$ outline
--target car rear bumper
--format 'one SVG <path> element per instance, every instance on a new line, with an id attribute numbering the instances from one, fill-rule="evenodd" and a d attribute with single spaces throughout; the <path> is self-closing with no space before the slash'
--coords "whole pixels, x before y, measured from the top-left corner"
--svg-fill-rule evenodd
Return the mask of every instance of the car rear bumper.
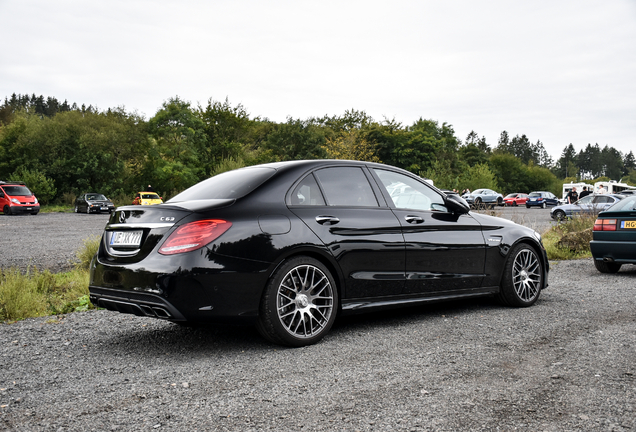
<path id="1" fill-rule="evenodd" d="M 625 264 L 629 263 L 636 264 L 636 242 L 630 241 L 612 241 L 592 240 L 590 243 L 590 247 L 594 260 L 603 260 L 620 264 Z"/>

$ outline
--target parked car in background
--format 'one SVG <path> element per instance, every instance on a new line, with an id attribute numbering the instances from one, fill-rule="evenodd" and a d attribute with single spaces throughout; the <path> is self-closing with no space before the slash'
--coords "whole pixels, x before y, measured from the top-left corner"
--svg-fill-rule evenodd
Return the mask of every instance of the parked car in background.
<path id="1" fill-rule="evenodd" d="M 490 189 L 478 189 L 474 191 L 463 195 L 462 198 L 470 205 L 477 208 L 487 206 L 492 206 L 496 205 L 503 206 L 504 204 L 503 196 L 501 194 Z"/>
<path id="2" fill-rule="evenodd" d="M 619 201 L 605 211 L 599 214 L 593 228 L 593 239 L 589 244 L 596 268 L 603 273 L 617 273 L 623 264 L 636 264 L 636 196 L 633 195 Z"/>
<path id="3" fill-rule="evenodd" d="M 255 324 L 262 336 L 275 343 L 299 347 L 316 343 L 327 334 L 338 314 L 354 313 L 461 298 L 492 295 L 508 306 L 525 307 L 534 304 L 547 284 L 549 263 L 538 232 L 505 219 L 470 212 L 468 204 L 456 194 L 445 194 L 409 171 L 377 163 L 350 161 L 314 160 L 271 163 L 228 171 L 198 183 L 158 206 L 122 206 L 112 213 L 91 268 L 89 288 L 91 303 L 109 310 L 172 321 L 177 323 L 231 321 Z"/>
<path id="4" fill-rule="evenodd" d="M 512 206 L 525 205 L 528 198 L 528 194 L 522 193 L 512 193 L 504 197 L 504 204 L 510 206 Z"/>
<path id="5" fill-rule="evenodd" d="M 134 205 L 154 205 L 163 203 L 162 199 L 157 193 L 153 192 L 138 192 L 135 197 L 132 203 Z"/>
<path id="6" fill-rule="evenodd" d="M 528 208 L 535 206 L 545 208 L 548 206 L 555 206 L 559 204 L 559 200 L 553 193 L 544 191 L 537 191 L 529 193 L 525 206 Z"/>
<path id="7" fill-rule="evenodd" d="M 600 213 L 625 197 L 622 195 L 614 194 L 612 195 L 597 194 L 593 195 L 588 195 L 572 204 L 565 204 L 559 205 L 551 209 L 551 217 L 556 220 L 560 221 L 572 216 L 582 214 L 587 214 L 591 215 Z"/>
<path id="8" fill-rule="evenodd" d="M 77 213 L 81 212 L 90 213 L 112 212 L 115 208 L 115 204 L 102 194 L 96 193 L 86 193 L 79 196 L 75 201 L 74 212 Z"/>
<path id="9" fill-rule="evenodd" d="M 0 181 L 0 208 L 5 215 L 27 214 L 36 215 L 40 212 L 40 205 L 36 197 L 29 189 L 24 182 Z"/>

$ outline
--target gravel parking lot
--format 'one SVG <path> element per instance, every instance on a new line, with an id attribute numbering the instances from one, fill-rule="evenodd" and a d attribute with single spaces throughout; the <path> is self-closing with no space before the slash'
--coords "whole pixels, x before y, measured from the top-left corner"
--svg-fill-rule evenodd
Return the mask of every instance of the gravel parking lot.
<path id="1" fill-rule="evenodd" d="M 630 431 L 636 429 L 636 266 L 625 266 L 616 276 L 597 273 L 590 259 L 551 263 L 550 286 L 531 309 L 509 309 L 486 299 L 432 305 L 340 319 L 321 344 L 294 350 L 268 344 L 251 328 L 221 326 L 186 328 L 159 320 L 129 316 L 101 310 L 0 325 L 0 429 L 23 431 L 143 430 L 296 431 L 496 431 Z M 53 243 L 79 244 L 86 233 L 102 232 L 106 215 L 39 215 L 35 217 L 0 217 L 1 239 L 18 224 L 35 222 L 59 226 L 54 243 L 43 229 L 33 249 L 20 251 L 26 256 Z M 65 242 L 63 221 L 68 217 L 80 234 Z M 41 262 L 61 263 L 66 257 L 57 252 L 51 261 L 46 252 Z M 5 239 L 0 251 L 5 264 Z M 529 215 L 543 211 L 530 208 Z"/>

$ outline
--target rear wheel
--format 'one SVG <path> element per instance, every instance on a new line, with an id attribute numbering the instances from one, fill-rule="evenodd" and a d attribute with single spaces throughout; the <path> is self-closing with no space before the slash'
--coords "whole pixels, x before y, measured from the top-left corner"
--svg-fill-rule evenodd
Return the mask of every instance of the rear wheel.
<path id="1" fill-rule="evenodd" d="M 502 198 L 498 198 L 497 200 L 497 204 L 498 206 L 502 206 L 504 205 L 503 200 Z"/>
<path id="2" fill-rule="evenodd" d="M 539 297 L 543 283 L 543 267 L 540 259 L 535 250 L 527 244 L 521 243 L 514 247 L 509 253 L 505 264 L 498 298 L 504 304 L 517 307 L 528 307 L 535 303 Z"/>
<path id="3" fill-rule="evenodd" d="M 544 201 L 541 205 L 541 208 L 545 209 L 547 206 L 545 202 Z"/>
<path id="4" fill-rule="evenodd" d="M 595 259 L 594 262 L 596 269 L 602 273 L 616 273 L 620 270 L 621 266 L 621 264 L 605 262 L 605 261 Z"/>
<path id="5" fill-rule="evenodd" d="M 334 321 L 338 307 L 338 297 L 335 283 L 330 273 L 323 264 L 313 258 L 301 256 L 288 260 L 274 273 L 265 290 L 261 303 L 257 328 L 264 337 L 275 343 L 296 347 L 314 344 L 323 338 L 329 331 Z"/>
<path id="6" fill-rule="evenodd" d="M 11 211 L 9 206 L 7 205 L 5 205 L 3 209 L 3 213 L 6 215 L 11 215 Z"/>
<path id="7" fill-rule="evenodd" d="M 567 217 L 564 211 L 560 210 L 558 210 L 554 212 L 554 219 L 558 220 L 559 221 L 564 221 Z"/>

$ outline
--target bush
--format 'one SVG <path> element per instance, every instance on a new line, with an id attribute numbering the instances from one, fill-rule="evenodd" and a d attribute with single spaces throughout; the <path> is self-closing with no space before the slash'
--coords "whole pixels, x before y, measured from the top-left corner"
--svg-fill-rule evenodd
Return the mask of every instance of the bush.
<path id="1" fill-rule="evenodd" d="M 549 259 L 562 260 L 590 257 L 591 255 L 589 244 L 592 238 L 592 229 L 597 215 L 582 215 L 559 223 L 550 229 L 543 237 L 543 242 Z"/>
<path id="2" fill-rule="evenodd" d="M 94 235 L 83 240 L 83 247 L 76 252 L 76 256 L 78 261 L 76 264 L 76 268 L 86 270 L 90 269 L 90 264 L 98 249 L 101 241 L 101 236 Z"/>
<path id="3" fill-rule="evenodd" d="M 41 172 L 38 170 L 28 170 L 21 168 L 14 172 L 10 179 L 13 181 L 21 181 L 25 182 L 27 186 L 35 195 L 41 204 L 47 204 L 52 201 L 56 194 L 57 190 L 54 185 L 53 180 L 47 177 Z"/>

